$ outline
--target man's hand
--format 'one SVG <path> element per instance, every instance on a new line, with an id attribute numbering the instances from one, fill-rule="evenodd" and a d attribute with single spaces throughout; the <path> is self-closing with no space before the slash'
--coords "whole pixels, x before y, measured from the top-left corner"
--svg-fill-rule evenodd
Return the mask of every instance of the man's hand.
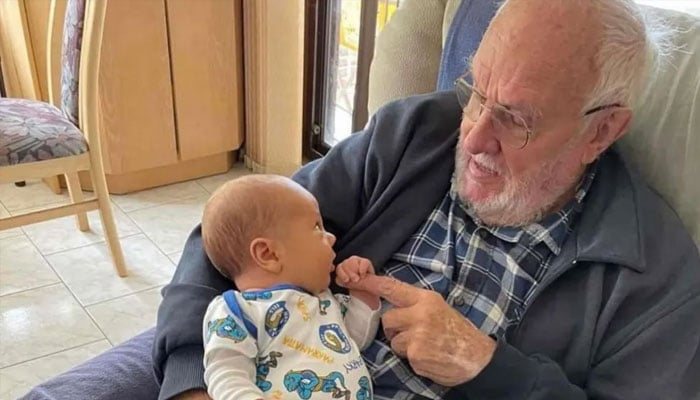
<path id="1" fill-rule="evenodd" d="M 372 263 L 368 259 L 357 256 L 352 256 L 340 263 L 336 268 L 336 282 L 339 286 L 348 288 L 351 296 L 356 297 L 365 303 L 373 310 L 377 310 L 380 305 L 380 299 L 376 294 L 365 291 L 360 287 L 357 287 L 357 283 L 369 276 L 374 276 L 374 269 Z"/>
<path id="2" fill-rule="evenodd" d="M 385 334 L 390 341 L 392 349 L 401 356 L 407 358 L 415 373 L 428 378 L 439 384 L 446 386 L 455 386 L 469 381 L 478 375 L 490 362 L 496 347 L 496 342 L 480 331 L 466 318 L 448 305 L 438 292 L 417 288 L 392 278 L 372 275 L 367 277 L 356 284 L 359 288 L 377 295 L 392 303 L 395 307 L 385 313 L 382 319 Z"/>

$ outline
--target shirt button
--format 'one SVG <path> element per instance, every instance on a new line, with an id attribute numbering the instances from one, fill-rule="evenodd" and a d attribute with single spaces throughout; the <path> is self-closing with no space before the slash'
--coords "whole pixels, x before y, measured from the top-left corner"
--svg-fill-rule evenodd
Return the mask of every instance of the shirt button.
<path id="1" fill-rule="evenodd" d="M 462 296 L 455 298 L 453 304 L 458 307 L 461 307 L 465 305 L 465 302 Z"/>
<path id="2" fill-rule="evenodd" d="M 488 236 L 488 231 L 487 231 L 484 229 L 480 229 L 478 232 L 479 236 L 483 239 L 486 239 Z"/>

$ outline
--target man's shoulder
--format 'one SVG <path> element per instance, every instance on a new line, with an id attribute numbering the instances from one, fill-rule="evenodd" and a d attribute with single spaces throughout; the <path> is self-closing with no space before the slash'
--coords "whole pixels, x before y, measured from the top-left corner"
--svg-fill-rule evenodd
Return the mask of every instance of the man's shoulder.
<path id="1" fill-rule="evenodd" d="M 372 135 L 370 149 L 385 159 L 393 159 L 397 162 L 408 157 L 412 159 L 418 158 L 422 160 L 436 153 L 442 154 L 445 146 L 453 148 L 456 143 L 457 135 L 461 120 L 461 109 L 453 91 L 444 91 L 412 96 L 393 101 L 380 108 L 372 117 L 366 130 Z"/>
<path id="2" fill-rule="evenodd" d="M 461 109 L 457 100 L 456 95 L 453 91 L 442 91 L 425 94 L 410 96 L 389 102 L 377 110 L 370 122 L 383 128 L 390 126 L 401 128 L 399 135 L 414 132 L 443 132 L 452 133 L 458 128 L 461 120 Z"/>
<path id="3" fill-rule="evenodd" d="M 631 166 L 625 164 L 630 177 L 632 193 L 636 207 L 636 218 L 639 223 L 639 230 L 640 244 L 648 263 L 655 261 L 659 261 L 673 255 L 682 255 L 688 263 L 692 263 L 700 277 L 700 260 L 697 247 L 685 225 L 673 207 Z"/>
<path id="4" fill-rule="evenodd" d="M 661 280 L 670 285 L 684 285 L 691 282 L 700 283 L 700 258 L 697 247 L 678 215 L 659 193 L 654 190 L 635 169 L 625 162 L 620 154 L 613 150 L 605 156 L 597 189 L 597 197 L 592 208 L 604 208 L 593 212 L 599 221 L 597 237 L 589 240 L 591 248 L 598 247 L 600 254 L 605 254 L 612 259 L 619 259 L 620 263 L 640 273 L 640 279 Z"/>
<path id="5" fill-rule="evenodd" d="M 448 91 L 439 91 L 416 95 L 413 95 L 401 98 L 388 102 L 378 109 L 375 115 L 386 113 L 401 113 L 410 110 L 417 110 L 425 108 L 432 109 L 431 112 L 439 114 L 442 110 L 454 114 L 455 112 L 459 113 L 460 109 L 455 92 L 448 89 Z"/>

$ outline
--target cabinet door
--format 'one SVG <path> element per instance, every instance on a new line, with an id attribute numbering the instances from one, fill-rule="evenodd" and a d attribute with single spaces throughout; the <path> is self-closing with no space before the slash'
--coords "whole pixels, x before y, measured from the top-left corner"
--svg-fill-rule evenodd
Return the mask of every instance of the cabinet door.
<path id="1" fill-rule="evenodd" d="M 242 42 L 242 15 L 241 0 L 166 0 L 167 8 L 177 130 L 180 159 L 186 160 L 224 152 L 239 148 L 243 140 Z"/>
<path id="2" fill-rule="evenodd" d="M 49 101 L 49 93 L 47 75 L 47 44 L 50 2 L 45 0 L 24 0 L 27 17 L 27 23 L 32 43 L 33 53 L 35 64 L 38 86 L 37 90 L 41 100 L 45 101 Z"/>
<path id="3" fill-rule="evenodd" d="M 20 0 L 0 0 L 0 54 L 2 61 L 2 71 L 8 97 L 17 97 L 40 100 L 40 93 L 33 53 L 31 38 L 27 22 L 26 10 L 24 2 Z"/>
<path id="4" fill-rule="evenodd" d="M 99 100 L 101 136 L 105 165 L 108 174 L 119 174 L 172 164 L 178 161 L 174 122 L 171 79 L 169 63 L 165 4 L 161 1 L 119 0 L 108 2 L 106 11 L 99 78 Z"/>

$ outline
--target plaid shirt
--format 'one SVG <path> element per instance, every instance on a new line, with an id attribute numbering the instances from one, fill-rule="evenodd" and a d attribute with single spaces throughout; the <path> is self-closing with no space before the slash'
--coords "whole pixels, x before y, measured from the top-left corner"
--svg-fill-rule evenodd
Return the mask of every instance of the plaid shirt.
<path id="1" fill-rule="evenodd" d="M 461 313 L 485 334 L 501 337 L 508 327 L 518 323 L 536 287 L 549 268 L 551 258 L 558 255 L 565 240 L 572 229 L 574 220 L 582 208 L 583 200 L 595 176 L 595 163 L 586 172 L 573 199 L 558 212 L 547 216 L 543 220 L 522 228 L 504 227 L 489 227 L 480 225 L 470 209 L 459 200 L 454 181 L 450 189 L 417 232 L 393 255 L 384 268 L 385 274 L 418 287 L 433 290 L 442 294 L 448 304 Z M 375 388 L 374 398 L 378 400 L 439 399 L 450 389 L 414 374 L 408 362 L 398 357 L 392 350 L 381 329 L 376 340 L 362 353 L 373 377 Z"/>

